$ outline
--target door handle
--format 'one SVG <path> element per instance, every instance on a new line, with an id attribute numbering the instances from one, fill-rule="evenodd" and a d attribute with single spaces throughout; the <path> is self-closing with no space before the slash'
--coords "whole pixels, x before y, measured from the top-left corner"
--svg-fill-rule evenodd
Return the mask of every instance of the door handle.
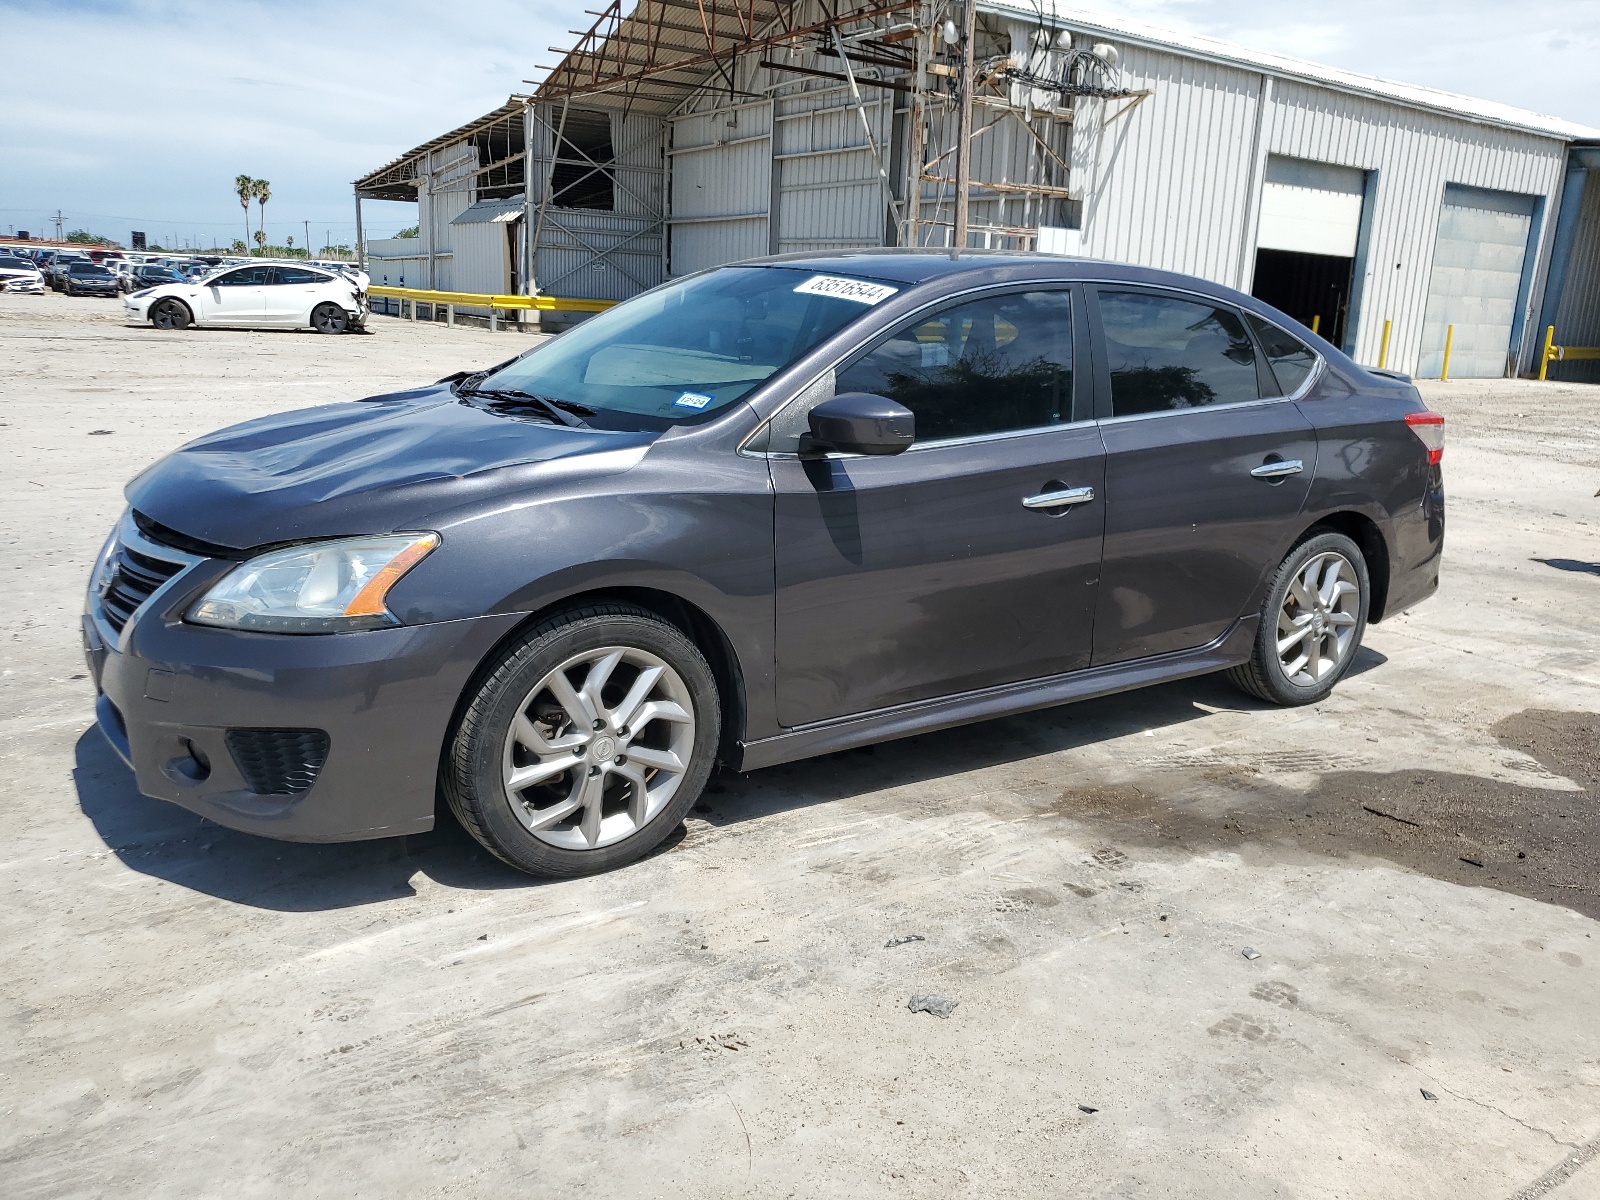
<path id="1" fill-rule="evenodd" d="M 1255 478 L 1264 479 L 1275 479 L 1301 473 L 1303 469 L 1303 463 L 1300 459 L 1274 461 L 1265 463 L 1251 470 L 1250 474 Z"/>
<path id="2" fill-rule="evenodd" d="M 1085 486 L 1041 493 L 1026 497 L 1022 501 L 1023 506 L 1030 509 L 1040 509 L 1045 510 L 1073 506 L 1089 502 L 1094 499 L 1094 488 Z"/>

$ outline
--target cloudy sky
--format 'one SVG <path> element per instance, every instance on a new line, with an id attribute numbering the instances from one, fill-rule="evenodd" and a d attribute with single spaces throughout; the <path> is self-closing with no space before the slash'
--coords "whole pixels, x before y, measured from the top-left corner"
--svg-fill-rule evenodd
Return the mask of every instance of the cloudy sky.
<path id="1" fill-rule="evenodd" d="M 349 180 L 433 136 L 494 108 L 556 58 L 546 47 L 570 44 L 595 0 L 480 0 L 452 5 L 416 0 L 359 0 L 335 5 L 310 0 L 0 0 L 5 60 L 0 86 L 0 229 L 48 232 L 59 208 L 69 229 L 81 226 L 125 241 L 131 228 L 208 244 L 243 236 L 244 218 L 231 186 L 241 171 L 272 182 L 266 227 L 275 244 L 311 225 L 313 241 L 351 241 L 355 230 Z M 1275 0 L 1123 0 L 1115 9 L 1150 21 L 1387 77 L 1490 98 L 1600 127 L 1600 2 L 1592 0 L 1349 0 L 1314 7 Z M 414 222 L 414 206 L 367 204 L 369 236 L 387 234 Z"/>

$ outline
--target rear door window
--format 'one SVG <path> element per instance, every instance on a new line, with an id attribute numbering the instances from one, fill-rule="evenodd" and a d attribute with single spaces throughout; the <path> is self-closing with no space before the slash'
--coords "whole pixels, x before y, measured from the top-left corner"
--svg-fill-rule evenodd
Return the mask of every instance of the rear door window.
<path id="1" fill-rule="evenodd" d="M 1303 385 L 1314 369 L 1318 360 L 1316 353 L 1294 336 L 1248 311 L 1245 315 L 1260 344 L 1281 395 L 1289 396 L 1295 394 Z"/>
<path id="2" fill-rule="evenodd" d="M 1074 363 L 1071 291 L 1052 289 L 1002 294 L 957 304 L 903 326 L 839 372 L 836 387 L 838 392 L 859 391 L 888 396 L 915 413 L 917 443 L 1046 427 L 1072 421 Z"/>
<path id="3" fill-rule="evenodd" d="M 1256 400 L 1262 397 L 1255 346 L 1238 311 L 1203 301 L 1150 292 L 1098 290 L 1100 316 L 1106 345 L 1114 417 L 1145 414 Z"/>
<path id="4" fill-rule="evenodd" d="M 276 277 L 275 282 L 280 285 L 304 285 L 328 282 L 327 276 L 311 271 L 295 267 L 285 267 L 281 266 L 276 269 Z"/>

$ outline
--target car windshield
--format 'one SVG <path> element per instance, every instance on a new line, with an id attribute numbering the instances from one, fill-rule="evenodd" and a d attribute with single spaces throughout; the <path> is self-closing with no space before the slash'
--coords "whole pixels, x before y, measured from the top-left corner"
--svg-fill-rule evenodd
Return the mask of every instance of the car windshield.
<path id="1" fill-rule="evenodd" d="M 900 285 L 785 267 L 728 267 L 656 289 L 596 316 L 560 338 L 470 385 L 468 393 L 523 392 L 595 412 L 588 423 L 605 428 L 658 429 L 702 420 L 731 405 L 802 354 L 900 290 Z"/>
<path id="2" fill-rule="evenodd" d="M 109 276 L 110 272 L 108 268 L 96 264 L 84 262 L 74 262 L 69 269 L 72 274 Z"/>

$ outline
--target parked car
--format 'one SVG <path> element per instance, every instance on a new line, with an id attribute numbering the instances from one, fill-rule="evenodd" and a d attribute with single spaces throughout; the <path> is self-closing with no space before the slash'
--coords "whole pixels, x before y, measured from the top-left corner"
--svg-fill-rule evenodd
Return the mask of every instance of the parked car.
<path id="1" fill-rule="evenodd" d="M 69 296 L 100 295 L 116 298 L 120 293 L 117 274 L 106 266 L 90 262 L 72 262 L 65 273 L 63 291 Z"/>
<path id="2" fill-rule="evenodd" d="M 186 282 L 181 274 L 169 267 L 155 264 L 146 264 L 135 267 L 130 274 L 135 289 L 148 289 L 165 284 Z"/>
<path id="3" fill-rule="evenodd" d="M 46 281 L 55 292 L 64 292 L 66 288 L 67 275 L 72 265 L 78 263 L 89 263 L 87 256 L 73 252 L 59 252 L 51 258 L 49 266 L 44 270 Z"/>
<path id="4" fill-rule="evenodd" d="M 95 563 L 82 627 L 103 733 L 133 767 L 139 788 L 227 826 L 279 838 L 332 842 L 430 829 L 437 786 L 470 833 L 502 860 L 537 875 L 566 876 L 617 866 L 651 851 L 679 825 L 718 761 L 741 771 L 1218 670 L 1259 700 L 1294 706 L 1320 701 L 1355 664 L 1365 630 L 1435 591 L 1444 541 L 1443 424 L 1404 377 L 1370 371 L 1260 300 L 1194 278 L 1122 265 L 1023 255 L 843 252 L 771 259 L 699 273 L 637 297 L 506 363 L 405 392 L 258 419 L 191 442 L 127 485 L 128 510 Z"/>
<path id="5" fill-rule="evenodd" d="M 218 272 L 198 282 L 169 283 L 131 293 L 124 301 L 129 318 L 138 322 L 147 320 L 160 329 L 182 329 L 191 325 L 260 328 L 311 328 L 323 333 L 341 333 L 362 328 L 368 316 L 366 291 L 340 275 L 284 264 L 261 263 Z"/>
<path id="6" fill-rule="evenodd" d="M 19 293 L 42 294 L 44 288 L 43 275 L 30 259 L 20 256 L 0 254 L 0 290 Z"/>

